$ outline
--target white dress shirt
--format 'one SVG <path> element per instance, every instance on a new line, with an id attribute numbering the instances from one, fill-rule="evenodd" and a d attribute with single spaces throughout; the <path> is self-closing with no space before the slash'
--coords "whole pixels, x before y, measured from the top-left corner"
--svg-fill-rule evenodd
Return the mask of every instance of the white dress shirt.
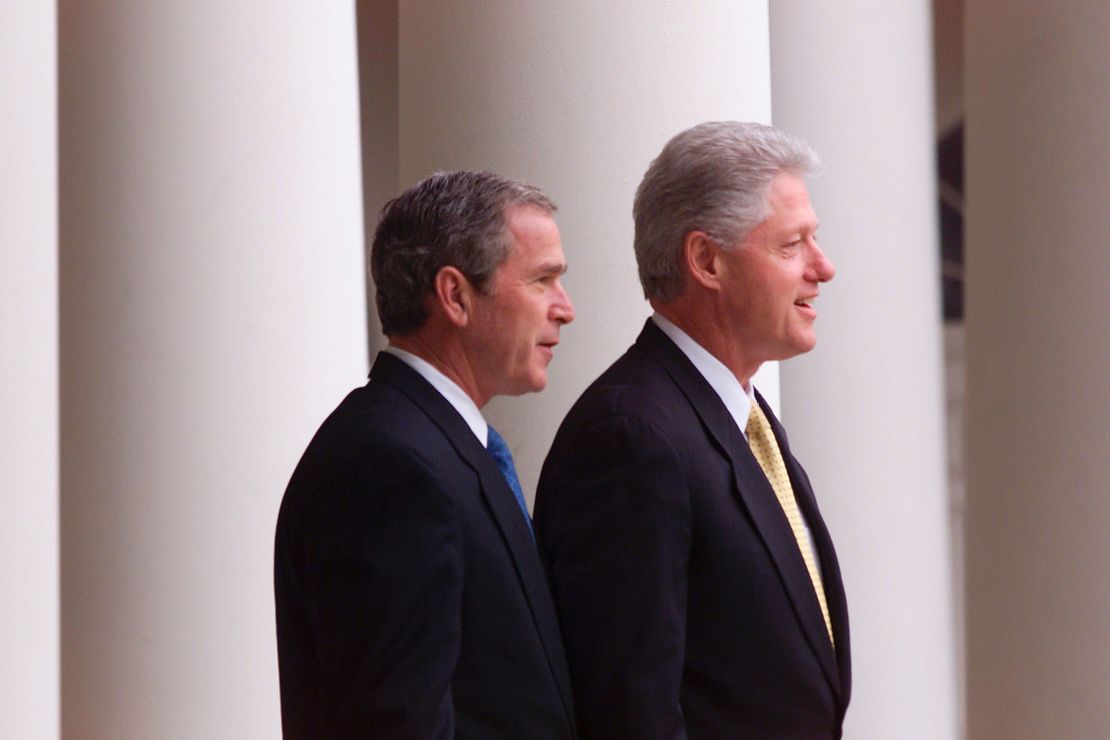
<path id="1" fill-rule="evenodd" d="M 456 409 L 483 446 L 487 447 L 488 435 L 488 424 L 482 416 L 477 406 L 461 387 L 425 360 L 409 352 L 393 346 L 387 346 L 384 351 L 398 357 L 431 384 L 448 403 Z"/>

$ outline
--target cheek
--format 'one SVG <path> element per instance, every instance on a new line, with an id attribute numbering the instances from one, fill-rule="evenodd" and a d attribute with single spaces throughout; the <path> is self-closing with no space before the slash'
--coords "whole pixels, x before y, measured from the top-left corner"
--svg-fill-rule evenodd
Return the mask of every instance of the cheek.
<path id="1" fill-rule="evenodd" d="M 522 355 L 528 352 L 535 343 L 535 322 L 531 320 L 528 314 L 521 313 L 514 317 L 510 325 L 506 327 L 506 342 L 512 342 L 515 346 L 517 352 Z"/>

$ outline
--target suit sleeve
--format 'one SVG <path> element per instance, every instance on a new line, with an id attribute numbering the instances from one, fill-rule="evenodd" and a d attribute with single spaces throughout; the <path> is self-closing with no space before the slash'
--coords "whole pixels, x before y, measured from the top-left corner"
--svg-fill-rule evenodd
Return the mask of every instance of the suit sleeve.
<path id="1" fill-rule="evenodd" d="M 459 654 L 463 572 L 459 529 L 451 487 L 431 472 L 433 468 L 407 450 L 374 452 L 364 457 L 377 463 L 372 467 L 354 460 L 335 476 L 333 486 L 314 509 L 303 580 L 320 666 L 322 723 L 328 738 L 366 737 L 415 739 L 452 737 L 455 732 L 450 682 Z"/>
<path id="2" fill-rule="evenodd" d="M 574 689 L 582 738 L 685 738 L 685 731 L 679 699 L 684 663 L 687 573 L 691 537 L 690 508 L 681 462 L 665 435 L 643 416 L 615 416 L 593 424 L 569 439 L 558 439 L 543 469 L 537 500 L 537 526 L 546 548 Z"/>

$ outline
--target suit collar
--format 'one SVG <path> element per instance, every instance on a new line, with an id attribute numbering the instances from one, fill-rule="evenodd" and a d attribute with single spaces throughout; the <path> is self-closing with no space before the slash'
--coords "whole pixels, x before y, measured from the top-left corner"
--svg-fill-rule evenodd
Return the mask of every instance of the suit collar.
<path id="1" fill-rule="evenodd" d="M 486 446 L 488 437 L 488 425 L 478 407 L 461 387 L 424 358 L 395 346 L 388 346 L 382 352 L 396 356 L 407 364 L 432 386 L 459 413 L 483 446 Z"/>
<path id="2" fill-rule="evenodd" d="M 846 697 L 842 696 L 841 673 L 837 653 L 843 651 L 842 663 L 847 660 L 846 612 L 832 622 L 839 650 L 832 649 L 812 584 L 792 531 L 772 489 L 735 422 L 712 388 L 674 343 L 649 319 L 634 345 L 659 362 L 694 408 L 712 440 L 731 463 L 739 501 L 749 513 L 775 566 L 793 607 L 801 628 L 830 684 L 844 705 Z M 804 474 L 796 475 L 801 469 L 788 451 L 782 429 L 758 392 L 757 399 L 770 419 L 798 497 L 814 498 Z M 839 571 L 827 532 L 815 505 L 803 509 L 808 522 L 822 532 L 825 546 L 818 548 L 823 564 L 828 553 L 833 570 L 825 570 L 825 582 L 836 582 L 836 590 L 842 599 Z"/>
<path id="3" fill-rule="evenodd" d="M 711 387 L 724 404 L 737 425 L 742 430 L 746 429 L 753 397 L 745 390 L 736 377 L 723 363 L 688 334 L 681 328 L 657 312 L 650 319 L 674 343 Z"/>
<path id="4" fill-rule="evenodd" d="M 371 381 L 388 384 L 409 398 L 438 426 L 462 458 L 478 474 L 482 492 L 513 561 L 570 722 L 574 727 L 574 718 L 568 667 L 546 575 L 540 560 L 537 545 L 522 515 L 513 493 L 491 457 L 461 416 L 431 384 L 395 355 L 383 352 L 378 355 L 370 374 Z"/>

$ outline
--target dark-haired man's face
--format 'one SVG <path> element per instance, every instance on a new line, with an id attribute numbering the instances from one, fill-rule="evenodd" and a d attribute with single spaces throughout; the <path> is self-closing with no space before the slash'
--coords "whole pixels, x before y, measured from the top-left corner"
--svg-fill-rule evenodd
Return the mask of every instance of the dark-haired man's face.
<path id="1" fill-rule="evenodd" d="M 536 206 L 512 206 L 506 213 L 507 227 L 512 237 L 512 246 L 506 259 L 498 266 L 490 282 L 488 294 L 477 297 L 470 334 L 477 348 L 472 359 L 480 397 L 487 398 L 497 395 L 514 395 L 542 390 L 546 385 L 547 371 L 562 326 L 575 318 L 573 305 L 561 282 L 566 266 L 558 228 L 552 216 Z"/>

